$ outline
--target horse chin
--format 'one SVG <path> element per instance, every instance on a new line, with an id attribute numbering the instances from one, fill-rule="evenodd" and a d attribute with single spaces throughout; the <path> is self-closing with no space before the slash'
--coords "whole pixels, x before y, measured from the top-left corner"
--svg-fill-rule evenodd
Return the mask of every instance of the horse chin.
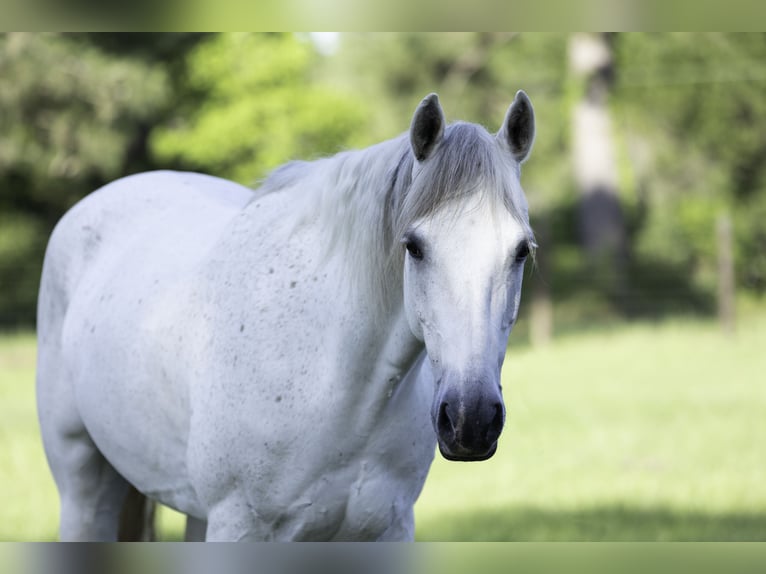
<path id="1" fill-rule="evenodd" d="M 486 453 L 480 454 L 471 453 L 466 451 L 457 453 L 450 451 L 448 447 L 445 447 L 439 440 L 438 445 L 441 454 L 446 460 L 460 462 L 478 462 L 487 460 L 493 456 L 497 449 L 497 443 L 495 442 Z"/>

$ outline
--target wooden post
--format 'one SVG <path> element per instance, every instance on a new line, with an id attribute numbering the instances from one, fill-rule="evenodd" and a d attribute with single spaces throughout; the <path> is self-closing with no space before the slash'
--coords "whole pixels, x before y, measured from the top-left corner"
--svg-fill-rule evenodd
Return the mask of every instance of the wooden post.
<path id="1" fill-rule="evenodd" d="M 531 278 L 533 285 L 530 318 L 530 342 L 535 347 L 542 347 L 549 344 L 553 336 L 553 308 L 549 284 L 550 276 L 547 263 L 551 253 L 552 246 L 550 238 L 551 234 L 547 217 L 543 216 L 539 218 L 535 225 L 535 235 L 540 248 L 536 256 L 536 267 Z"/>
<path id="2" fill-rule="evenodd" d="M 733 334 L 735 329 L 735 285 L 733 253 L 732 225 L 729 215 L 724 213 L 718 216 L 716 232 L 718 251 L 718 312 L 720 324 L 723 331 L 729 335 Z"/>

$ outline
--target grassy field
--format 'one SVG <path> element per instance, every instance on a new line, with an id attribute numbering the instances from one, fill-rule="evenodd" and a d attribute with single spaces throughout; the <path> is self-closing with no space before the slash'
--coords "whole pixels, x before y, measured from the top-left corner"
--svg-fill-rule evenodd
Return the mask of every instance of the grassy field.
<path id="1" fill-rule="evenodd" d="M 635 324 L 561 338 L 546 348 L 511 347 L 503 374 L 508 418 L 498 453 L 491 461 L 473 464 L 450 463 L 437 458 L 416 510 L 418 540 L 650 540 L 766 540 L 766 312 L 751 310 L 743 314 L 735 338 L 723 337 L 714 323 L 694 320 Z M 58 503 L 39 442 L 34 404 L 34 337 L 26 335 L 0 337 L 0 540 L 44 540 L 56 538 Z M 179 516 L 163 510 L 159 529 L 164 538 L 178 538 L 180 530 Z"/>

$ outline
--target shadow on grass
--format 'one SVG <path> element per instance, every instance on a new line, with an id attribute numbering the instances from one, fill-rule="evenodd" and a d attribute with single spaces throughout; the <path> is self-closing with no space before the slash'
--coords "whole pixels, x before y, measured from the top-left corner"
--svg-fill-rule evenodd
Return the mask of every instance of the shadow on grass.
<path id="1" fill-rule="evenodd" d="M 506 541 L 531 542 L 707 542 L 715 541 L 728 542 L 766 541 L 766 512 L 739 513 L 731 512 L 719 513 L 670 509 L 665 507 L 636 508 L 627 506 L 601 506 L 574 510 L 543 509 L 531 507 L 517 507 L 461 513 L 445 513 L 437 519 L 417 521 L 416 541 L 444 541 L 487 542 Z M 159 541 L 183 541 L 183 526 L 179 523 L 170 525 L 158 525 L 157 533 Z M 49 540 L 56 540 L 55 534 Z"/>
<path id="2" fill-rule="evenodd" d="M 766 513 L 713 513 L 670 509 L 662 507 L 636 508 L 625 506 L 601 506 L 574 510 L 543 509 L 530 507 L 484 510 L 467 513 L 444 514 L 437 520 L 422 521 L 417 525 L 416 540 L 423 541 L 664 541 L 766 541 Z"/>

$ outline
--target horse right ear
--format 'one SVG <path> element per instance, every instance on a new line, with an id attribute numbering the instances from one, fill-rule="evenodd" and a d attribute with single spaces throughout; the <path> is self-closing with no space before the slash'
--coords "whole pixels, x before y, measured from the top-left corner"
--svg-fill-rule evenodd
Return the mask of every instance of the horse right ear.
<path id="1" fill-rule="evenodd" d="M 509 108 L 502 126 L 497 137 L 507 145 L 516 161 L 523 163 L 529 155 L 535 138 L 535 119 L 533 107 L 527 95 L 523 90 L 519 90 Z"/>
<path id="2" fill-rule="evenodd" d="M 413 152 L 418 161 L 423 161 L 429 157 L 441 141 L 443 137 L 446 121 L 437 94 L 431 93 L 422 100 L 415 112 L 410 126 L 410 139 Z"/>

